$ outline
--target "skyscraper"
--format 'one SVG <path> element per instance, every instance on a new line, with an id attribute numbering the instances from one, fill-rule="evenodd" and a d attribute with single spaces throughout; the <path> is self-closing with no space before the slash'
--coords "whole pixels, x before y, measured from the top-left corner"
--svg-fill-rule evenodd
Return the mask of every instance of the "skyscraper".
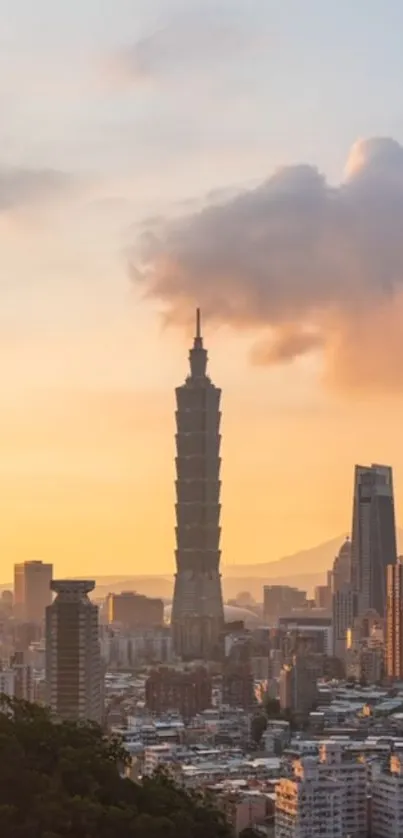
<path id="1" fill-rule="evenodd" d="M 402 680 L 403 676 L 403 565 L 400 560 L 396 564 L 387 566 L 387 595 L 386 618 L 386 673 L 390 678 Z"/>
<path id="2" fill-rule="evenodd" d="M 95 582 L 79 580 L 52 581 L 52 589 L 57 595 L 53 603 L 46 610 L 46 684 L 47 702 L 55 716 L 61 720 L 91 720 L 100 723 L 102 719 L 102 697 L 103 693 L 102 672 L 98 631 L 98 607 L 88 599 L 88 594 L 95 586 Z"/>
<path id="3" fill-rule="evenodd" d="M 363 614 L 370 609 L 375 610 L 382 618 L 385 614 L 386 600 L 386 565 L 396 564 L 397 554 L 392 470 L 389 466 L 372 465 L 370 467 L 356 466 L 355 471 L 352 532 L 352 584 L 358 595 L 359 614 Z"/>
<path id="4" fill-rule="evenodd" d="M 200 312 L 198 308 L 196 322 L 196 334 L 190 354 L 190 374 L 183 385 L 176 389 L 176 447 L 177 451 L 176 464 L 176 572 L 172 616 L 172 626 L 175 652 L 184 659 L 208 659 L 217 653 L 224 621 L 220 574 L 219 570 L 220 558 L 220 406 L 221 390 L 215 386 L 207 375 L 207 352 L 204 348 L 200 325 Z"/>
<path id="5" fill-rule="evenodd" d="M 50 585 L 52 580 L 53 568 L 52 564 L 47 564 L 40 561 L 28 561 L 14 565 L 14 601 L 15 615 L 24 622 L 41 623 L 45 620 L 45 609 L 52 602 L 52 597 Z"/>

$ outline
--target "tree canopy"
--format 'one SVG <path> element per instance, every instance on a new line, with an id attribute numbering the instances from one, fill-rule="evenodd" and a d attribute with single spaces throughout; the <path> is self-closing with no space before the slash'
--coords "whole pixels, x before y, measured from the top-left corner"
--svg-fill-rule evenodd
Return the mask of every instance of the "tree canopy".
<path id="1" fill-rule="evenodd" d="M 118 740 L 106 737 L 99 727 L 91 723 L 53 722 L 47 710 L 38 705 L 2 698 L 0 712 L 0 838 L 206 838 L 230 838 L 232 831 L 221 813 L 201 794 L 190 792 L 178 786 L 166 774 L 160 773 L 136 783 L 122 775 L 122 767 L 128 763 L 128 756 Z"/>

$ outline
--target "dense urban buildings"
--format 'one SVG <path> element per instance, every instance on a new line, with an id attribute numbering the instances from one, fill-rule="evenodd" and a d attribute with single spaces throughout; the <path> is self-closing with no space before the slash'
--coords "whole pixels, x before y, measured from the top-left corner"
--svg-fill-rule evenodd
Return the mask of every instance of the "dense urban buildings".
<path id="1" fill-rule="evenodd" d="M 207 375 L 207 352 L 204 348 L 200 325 L 200 313 L 197 309 L 196 335 L 190 354 L 190 373 L 184 385 L 176 389 L 177 410 L 176 415 L 176 473 L 176 572 L 172 616 L 172 625 L 175 651 L 182 659 L 209 659 L 218 656 L 224 620 L 220 572 L 220 405 L 221 390 L 215 386 Z"/>
<path id="2" fill-rule="evenodd" d="M 89 600 L 88 593 L 95 588 L 95 582 L 80 580 L 54 580 L 51 586 L 57 597 L 46 610 L 46 683 L 47 703 L 56 717 L 61 720 L 76 719 L 83 719 L 101 722 L 103 713 L 102 703 L 103 687 L 103 679 L 99 644 L 98 607 Z"/>
<path id="3" fill-rule="evenodd" d="M 183 671 L 161 667 L 153 671 L 147 679 L 145 689 L 146 706 L 151 712 L 159 715 L 169 711 L 179 712 L 187 721 L 211 706 L 212 696 L 212 682 L 208 671 L 203 667 L 197 667 L 188 671 Z"/>
<path id="4" fill-rule="evenodd" d="M 382 618 L 385 614 L 386 602 L 386 569 L 389 564 L 395 564 L 397 559 L 394 500 L 392 470 L 389 466 L 371 465 L 370 467 L 356 466 L 355 471 L 352 530 L 352 585 L 358 593 L 358 601 L 359 615 L 371 609 L 375 610 Z"/>
<path id="5" fill-rule="evenodd" d="M 386 619 L 386 673 L 389 678 L 403 680 L 403 563 L 399 560 L 396 564 L 387 566 L 387 596 Z"/>
<path id="6" fill-rule="evenodd" d="M 295 608 L 303 608 L 306 604 L 307 597 L 306 592 L 294 587 L 283 585 L 269 585 L 264 586 L 263 601 L 263 615 L 266 623 L 270 625 L 276 625 L 277 621 L 280 616 L 288 616 Z"/>
<path id="7" fill-rule="evenodd" d="M 41 561 L 28 561 L 14 565 L 14 612 L 16 617 L 23 622 L 40 624 L 44 621 L 46 607 L 52 602 L 52 597 L 50 585 L 52 580 L 53 570 L 52 564 L 48 564 Z"/>
<path id="8" fill-rule="evenodd" d="M 126 629 L 146 628 L 153 627 L 159 627 L 163 625 L 164 617 L 164 604 L 162 599 L 158 598 L 152 598 L 133 592 L 123 592 L 119 594 L 109 594 L 107 601 L 108 622 L 119 624 Z"/>
<path id="9" fill-rule="evenodd" d="M 281 779 L 276 789 L 275 828 L 275 838 L 311 838 L 319 835 L 323 838 L 345 838 L 342 828 L 342 790 L 339 783 L 332 776 L 324 776 L 316 760 L 307 757 L 293 764 L 294 775 L 291 779 L 285 778 Z"/>

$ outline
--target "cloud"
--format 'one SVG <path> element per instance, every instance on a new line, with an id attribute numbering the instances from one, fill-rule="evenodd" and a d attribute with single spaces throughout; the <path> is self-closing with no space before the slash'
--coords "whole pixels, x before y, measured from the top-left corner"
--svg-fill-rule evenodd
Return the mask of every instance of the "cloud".
<path id="1" fill-rule="evenodd" d="M 56 198 L 70 188 L 72 184 L 71 176 L 56 170 L 44 169 L 0 168 L 0 212 L 5 212 L 29 205 L 40 203 Z"/>
<path id="2" fill-rule="evenodd" d="M 322 357 L 325 376 L 335 384 L 357 388 L 401 388 L 403 384 L 403 179 L 403 147 L 389 137 L 357 141 L 350 152 L 341 184 L 332 187 L 317 169 L 305 164 L 280 169 L 258 186 L 177 219 L 166 219 L 139 231 L 132 258 L 132 271 L 135 281 L 143 284 L 147 294 L 163 302 L 169 319 L 184 325 L 197 301 L 206 317 L 239 329 L 248 329 L 260 339 L 251 356 L 255 363 L 277 364 L 314 352 Z"/>
<path id="3" fill-rule="evenodd" d="M 190 6 L 175 15 L 171 14 L 168 22 L 132 42 L 122 46 L 111 53 L 104 64 L 106 75 L 112 82 L 122 86 L 130 86 L 178 75 L 182 85 L 188 79 L 182 74 L 191 72 L 192 84 L 200 71 L 203 81 L 212 75 L 207 71 L 213 67 L 227 67 L 228 59 L 231 55 L 238 60 L 241 51 L 252 42 L 256 45 L 261 40 L 262 32 L 250 32 L 251 16 L 238 20 L 231 4 L 223 3 L 219 5 L 213 3 L 210 8 L 205 6 L 195 7 Z"/>

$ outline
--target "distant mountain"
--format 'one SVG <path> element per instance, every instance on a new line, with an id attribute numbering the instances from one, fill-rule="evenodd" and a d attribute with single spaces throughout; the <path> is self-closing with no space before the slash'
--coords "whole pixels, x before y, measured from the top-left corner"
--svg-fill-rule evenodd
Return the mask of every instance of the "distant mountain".
<path id="1" fill-rule="evenodd" d="M 335 557 L 346 537 L 342 535 L 332 539 L 317 546 L 271 562 L 249 565 L 229 565 L 222 568 L 223 575 L 228 579 L 234 577 L 265 577 L 269 579 L 296 576 L 303 574 L 320 573 L 326 573 L 331 567 Z"/>
<path id="2" fill-rule="evenodd" d="M 228 599 L 233 598 L 242 591 L 248 591 L 258 600 L 262 601 L 262 589 L 265 584 L 292 585 L 312 593 L 315 586 L 326 582 L 326 573 L 332 566 L 333 561 L 341 545 L 345 539 L 345 535 L 341 535 L 317 546 L 274 561 L 257 564 L 227 565 L 222 566 L 224 598 Z M 97 598 L 105 597 L 109 592 L 117 592 L 132 590 L 151 596 L 171 599 L 173 591 L 173 576 L 166 574 L 159 576 L 132 576 L 116 575 L 98 577 L 95 592 Z M 397 528 L 398 552 L 403 551 L 403 529 Z M 12 583 L 0 585 L 0 591 L 6 588 L 12 590 Z"/>

